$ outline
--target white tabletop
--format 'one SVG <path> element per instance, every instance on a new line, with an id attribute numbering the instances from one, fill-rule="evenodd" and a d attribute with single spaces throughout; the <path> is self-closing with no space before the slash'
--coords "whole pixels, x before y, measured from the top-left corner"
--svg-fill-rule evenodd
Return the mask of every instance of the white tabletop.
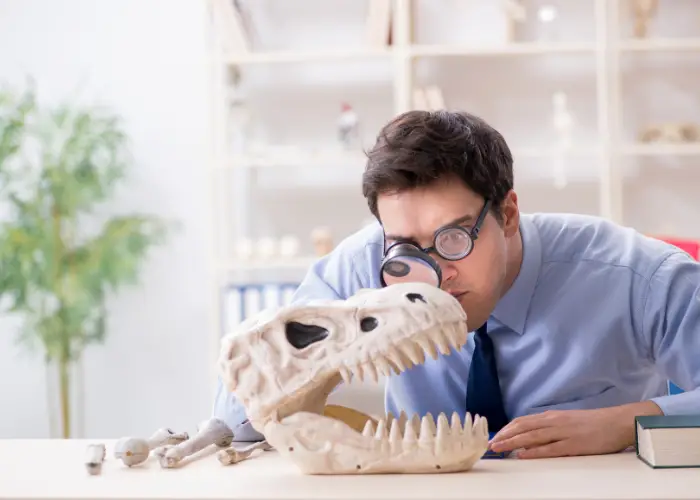
<path id="1" fill-rule="evenodd" d="M 651 469 L 630 452 L 604 456 L 530 460 L 502 459 L 480 460 L 471 471 L 465 473 L 410 475 L 315 476 L 303 475 L 296 466 L 273 451 L 262 452 L 239 464 L 224 466 L 217 460 L 214 449 L 200 453 L 198 459 L 175 469 L 162 469 L 154 456 L 143 464 L 130 469 L 112 457 L 113 441 L 106 441 L 107 457 L 100 475 L 89 476 L 84 465 L 85 446 L 97 440 L 0 440 L 0 498 L 65 499 L 330 499 L 537 499 L 700 498 L 700 469 Z"/>

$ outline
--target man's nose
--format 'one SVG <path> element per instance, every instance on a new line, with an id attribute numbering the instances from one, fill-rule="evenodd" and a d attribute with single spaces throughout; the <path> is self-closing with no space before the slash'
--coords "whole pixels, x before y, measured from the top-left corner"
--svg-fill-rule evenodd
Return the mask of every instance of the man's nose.
<path id="1" fill-rule="evenodd" d="M 457 273 L 457 269 L 453 262 L 448 261 L 438 257 L 437 262 L 441 269 L 442 274 L 443 282 L 446 283 L 450 281 L 456 277 Z"/>

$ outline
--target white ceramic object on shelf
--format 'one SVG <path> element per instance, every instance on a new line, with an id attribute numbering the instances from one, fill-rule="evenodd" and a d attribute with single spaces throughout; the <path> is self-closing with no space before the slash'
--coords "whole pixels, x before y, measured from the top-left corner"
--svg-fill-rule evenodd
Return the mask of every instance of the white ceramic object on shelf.
<path id="1" fill-rule="evenodd" d="M 255 253 L 254 249 L 254 245 L 252 239 L 248 238 L 238 238 L 234 243 L 234 256 L 238 259 L 245 261 L 252 259 Z"/>
<path id="2" fill-rule="evenodd" d="M 568 108 L 568 100 L 567 96 L 563 91 L 555 92 L 552 98 L 553 110 L 553 125 L 556 135 L 553 151 L 553 174 L 555 187 L 562 190 L 568 183 L 566 175 L 567 161 L 567 155 L 571 150 L 573 143 L 572 137 L 574 122 L 573 117 Z"/>
<path id="3" fill-rule="evenodd" d="M 315 255 L 319 257 L 326 255 L 332 251 L 334 246 L 332 233 L 330 229 L 326 227 L 317 227 L 312 232 L 311 237 Z"/>
<path id="4" fill-rule="evenodd" d="M 258 259 L 267 260 L 272 259 L 278 255 L 278 242 L 274 238 L 270 237 L 263 237 L 258 239 L 256 243 L 256 251 Z"/>
<path id="5" fill-rule="evenodd" d="M 279 256 L 286 258 L 291 258 L 296 257 L 299 253 L 300 247 L 300 243 L 299 238 L 293 235 L 286 235 L 280 239 L 279 244 Z"/>

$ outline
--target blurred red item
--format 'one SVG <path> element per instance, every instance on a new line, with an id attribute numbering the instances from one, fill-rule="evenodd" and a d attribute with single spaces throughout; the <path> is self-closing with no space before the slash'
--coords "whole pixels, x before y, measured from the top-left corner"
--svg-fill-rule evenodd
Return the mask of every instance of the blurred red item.
<path id="1" fill-rule="evenodd" d="M 661 237 L 656 237 L 659 239 L 675 246 L 685 251 L 691 255 L 695 260 L 700 260 L 700 242 L 692 240 L 686 240 L 673 238 Z"/>

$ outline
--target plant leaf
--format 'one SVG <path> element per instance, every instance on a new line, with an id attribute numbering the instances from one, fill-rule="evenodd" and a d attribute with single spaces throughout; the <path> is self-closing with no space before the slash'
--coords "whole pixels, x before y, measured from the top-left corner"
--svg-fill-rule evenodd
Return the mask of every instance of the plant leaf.
<path id="1" fill-rule="evenodd" d="M 101 222 L 94 217 L 95 209 L 110 201 L 119 183 L 125 179 L 131 162 L 127 138 L 118 117 L 103 110 L 66 105 L 43 109 L 38 106 L 35 93 L 31 89 L 18 96 L 0 91 L 0 209 L 7 208 L 8 218 L 0 222 L 0 303 L 8 312 L 21 314 L 25 320 L 17 340 L 27 346 L 42 345 L 46 359 L 70 361 L 79 357 L 83 348 L 89 344 L 103 341 L 107 332 L 106 300 L 109 292 L 115 292 L 125 285 L 137 283 L 140 268 L 151 248 L 164 242 L 169 228 L 165 221 L 148 215 L 134 214 L 115 216 Z M 86 234 L 95 223 L 98 227 L 92 234 Z"/>

